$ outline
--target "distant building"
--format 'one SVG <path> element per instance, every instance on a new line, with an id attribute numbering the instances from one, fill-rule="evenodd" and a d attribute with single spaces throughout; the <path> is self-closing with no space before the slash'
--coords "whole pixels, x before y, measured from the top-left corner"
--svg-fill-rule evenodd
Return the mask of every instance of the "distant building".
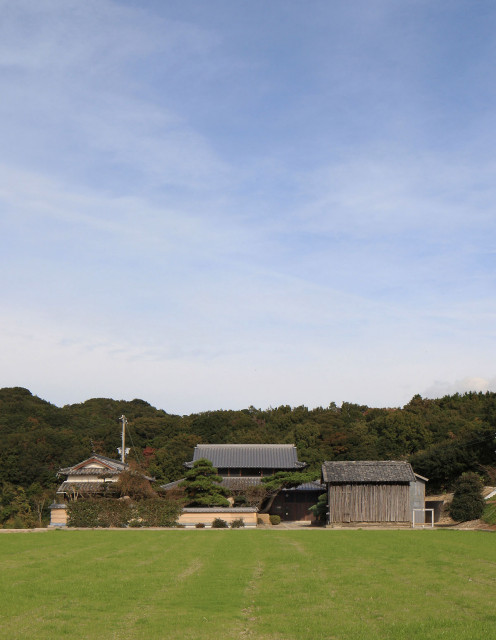
<path id="1" fill-rule="evenodd" d="M 347 523 L 384 523 L 411 524 L 413 520 L 413 509 L 424 509 L 425 501 L 425 484 L 428 480 L 414 473 L 410 463 L 401 461 L 329 461 L 322 464 L 322 482 L 327 486 L 328 506 L 328 524 Z M 418 516 L 416 522 L 424 522 Z"/>
<path id="2" fill-rule="evenodd" d="M 115 484 L 123 472 L 131 469 L 127 463 L 97 454 L 93 454 L 89 458 L 73 466 L 60 469 L 57 475 L 66 477 L 55 493 L 57 502 L 50 505 L 51 513 L 50 526 L 65 526 L 67 522 L 67 502 L 83 497 L 107 495 L 113 496 L 115 488 Z M 154 479 L 144 476 L 148 481 Z"/>
<path id="3" fill-rule="evenodd" d="M 66 477 L 57 490 L 56 494 L 59 499 L 75 499 L 81 495 L 98 494 L 104 494 L 113 489 L 112 485 L 117 482 L 120 474 L 129 469 L 129 464 L 97 454 L 93 454 L 90 458 L 70 467 L 60 469 L 57 475 Z"/>
<path id="4" fill-rule="evenodd" d="M 290 472 L 304 470 L 308 465 L 298 460 L 296 447 L 292 444 L 200 444 L 195 447 L 192 461 L 186 462 L 184 466 L 189 469 L 197 461 L 201 459 L 208 459 L 217 470 L 222 479 L 221 485 L 233 491 L 241 491 L 249 487 L 262 485 L 261 479 L 280 471 Z M 292 489 L 282 490 L 275 500 L 269 513 L 278 515 L 284 520 L 313 520 L 313 516 L 307 509 L 316 503 L 319 495 L 325 491 L 325 487 L 318 482 L 304 484 Z M 181 480 L 162 486 L 163 490 L 170 490 L 178 486 Z"/>

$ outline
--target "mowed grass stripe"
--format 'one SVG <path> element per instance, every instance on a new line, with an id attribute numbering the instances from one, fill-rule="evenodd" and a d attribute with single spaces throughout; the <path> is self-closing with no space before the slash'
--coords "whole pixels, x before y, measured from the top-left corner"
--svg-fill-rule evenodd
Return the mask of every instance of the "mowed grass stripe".
<path id="1" fill-rule="evenodd" d="M 78 638 L 124 638 L 217 639 L 289 640 L 302 638 L 403 640 L 413 638 L 462 640 L 494 637 L 496 584 L 496 536 L 474 532 L 418 531 L 195 531 L 121 531 L 53 532 L 45 534 L 11 534 L 0 537 L 0 638 L 54 638 L 77 634 Z"/>
<path id="2" fill-rule="evenodd" d="M 274 563 L 265 575 L 267 580 L 278 580 L 278 589 L 270 600 L 260 603 L 261 617 L 260 634 L 264 637 L 304 637 L 310 633 L 319 638 L 406 638 L 416 637 L 444 638 L 490 637 L 494 632 L 495 618 L 490 600 L 496 596 L 494 570 L 488 563 L 480 569 L 480 559 L 488 552 L 494 559 L 496 539 L 481 534 L 465 537 L 468 533 L 411 532 L 333 532 L 329 539 L 319 535 L 314 539 L 302 532 L 294 532 L 295 539 L 311 548 L 311 559 L 314 564 L 310 566 L 288 546 L 281 546 L 274 554 Z M 286 565 L 290 569 L 277 577 L 276 565 Z M 286 615 L 296 610 L 301 610 L 302 616 Z M 476 571 L 478 586 L 470 575 Z"/>

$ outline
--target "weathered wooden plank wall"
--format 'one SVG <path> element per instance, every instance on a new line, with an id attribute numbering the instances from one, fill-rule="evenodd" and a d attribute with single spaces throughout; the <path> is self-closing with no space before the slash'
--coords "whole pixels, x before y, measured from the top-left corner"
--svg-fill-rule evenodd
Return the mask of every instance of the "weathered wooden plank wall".
<path id="1" fill-rule="evenodd" d="M 329 494 L 328 499 L 330 518 L 330 522 L 407 522 L 411 521 L 409 503 L 409 484 L 344 484 L 342 485 L 329 485 Z"/>

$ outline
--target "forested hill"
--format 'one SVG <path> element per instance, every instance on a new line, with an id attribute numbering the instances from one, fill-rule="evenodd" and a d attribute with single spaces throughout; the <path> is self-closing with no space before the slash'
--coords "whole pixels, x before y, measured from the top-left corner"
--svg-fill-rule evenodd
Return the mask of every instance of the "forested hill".
<path id="1" fill-rule="evenodd" d="M 235 411 L 218 410 L 184 416 L 172 415 L 155 408 L 143 400 L 121 401 L 100 398 L 60 408 L 33 395 L 24 388 L 5 388 L 0 390 L 0 483 L 29 488 L 34 482 L 46 488 L 55 486 L 57 470 L 86 458 L 92 451 L 117 458 L 116 448 L 120 445 L 120 416 L 125 413 L 129 422 L 128 440 L 139 463 L 160 481 L 177 479 L 183 473 L 182 462 L 192 459 L 193 447 L 199 443 L 293 443 L 297 445 L 299 458 L 318 470 L 323 460 L 408 459 L 416 472 L 429 478 L 430 491 L 446 488 L 465 470 L 475 470 L 493 477 L 496 466 L 496 393 L 471 393 L 426 400 L 417 395 L 402 409 L 373 408 L 349 403 L 314 409 L 285 406 L 263 410 L 252 407 Z"/>

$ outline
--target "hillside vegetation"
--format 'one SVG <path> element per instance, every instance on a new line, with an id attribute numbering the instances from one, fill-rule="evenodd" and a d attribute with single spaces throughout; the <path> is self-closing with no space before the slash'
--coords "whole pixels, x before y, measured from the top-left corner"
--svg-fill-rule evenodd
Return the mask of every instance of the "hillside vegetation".
<path id="1" fill-rule="evenodd" d="M 463 471 L 473 471 L 489 474 L 494 482 L 496 417 L 496 393 L 470 393 L 427 400 L 417 395 L 401 409 L 375 408 L 344 402 L 340 408 L 333 403 L 325 408 L 315 408 L 282 406 L 263 410 L 252 407 L 236 411 L 219 410 L 183 416 L 169 414 L 140 399 L 125 401 L 100 398 L 59 408 L 22 388 L 2 388 L 0 392 L 0 485 L 12 485 L 28 491 L 34 484 L 47 489 L 55 487 L 57 470 L 88 457 L 92 451 L 113 457 L 117 456 L 116 449 L 120 444 L 120 416 L 124 413 L 129 421 L 128 441 L 138 462 L 160 481 L 171 481 L 183 476 L 183 461 L 191 460 L 194 446 L 199 443 L 294 443 L 298 449 L 299 458 L 309 464 L 311 469 L 319 469 L 323 460 L 406 459 L 412 463 L 416 472 L 429 478 L 429 491 L 448 489 Z"/>

